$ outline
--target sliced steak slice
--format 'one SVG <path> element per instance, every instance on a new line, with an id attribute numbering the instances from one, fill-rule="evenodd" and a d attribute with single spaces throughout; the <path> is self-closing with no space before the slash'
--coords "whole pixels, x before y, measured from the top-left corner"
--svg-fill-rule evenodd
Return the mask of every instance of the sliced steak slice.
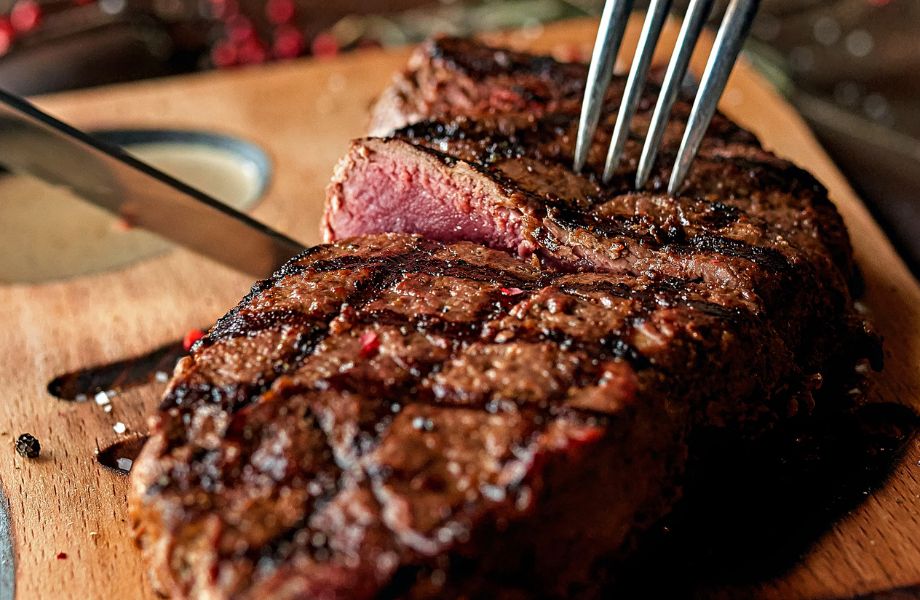
<path id="1" fill-rule="evenodd" d="M 649 192 L 607 192 L 588 178 L 574 175 L 563 165 L 528 157 L 529 151 L 493 162 L 466 160 L 433 148 L 436 144 L 405 138 L 360 140 L 340 164 L 331 186 L 326 221 L 327 238 L 390 231 L 414 232 L 447 242 L 469 240 L 539 259 L 551 267 L 700 280 L 713 287 L 730 290 L 744 303 L 785 329 L 785 336 L 809 369 L 824 369 L 829 355 L 840 356 L 852 335 L 861 332 L 861 320 L 853 316 L 848 280 L 852 277 L 847 239 L 841 221 L 819 186 L 792 166 L 776 160 L 757 164 L 720 158 L 707 165 L 701 158 L 691 175 L 691 185 L 712 191 L 675 197 Z M 467 137 L 458 144 L 472 144 Z"/>
<path id="2" fill-rule="evenodd" d="M 131 517 L 159 590 L 173 597 L 240 598 L 461 598 L 597 597 L 638 534 L 667 512 L 680 494 L 680 475 L 688 457 L 691 433 L 724 426 L 740 431 L 782 418 L 811 403 L 810 385 L 776 331 L 734 295 L 697 281 L 608 274 L 544 272 L 505 253 L 464 242 L 447 246 L 415 236 L 391 234 L 347 240 L 309 250 L 253 289 L 179 364 L 151 428 L 151 438 L 132 470 Z"/>
<path id="3" fill-rule="evenodd" d="M 376 118 L 371 135 L 388 135 L 432 150 L 441 160 L 471 163 L 474 168 L 484 167 L 503 181 L 535 195 L 539 207 L 549 200 L 579 201 L 578 209 L 630 193 L 638 158 L 659 89 L 650 82 L 632 124 L 632 131 L 618 175 L 610 185 L 597 184 L 624 81 L 615 76 L 607 95 L 606 120 L 591 151 L 585 178 L 569 171 L 587 66 L 491 47 L 472 40 L 443 37 L 425 43 L 414 52 L 407 68 L 374 106 L 374 114 L 394 115 L 388 122 Z M 810 174 L 763 150 L 756 138 L 721 115 L 715 114 L 684 195 L 733 204 L 779 226 L 794 225 L 796 216 L 806 219 L 832 253 L 837 264 L 848 276 L 852 271 L 852 253 L 845 227 L 823 188 Z M 659 165 L 665 166 L 653 175 L 647 191 L 663 194 L 688 113 L 691 104 L 679 98 L 663 141 Z M 338 232 L 335 211 L 327 219 L 327 234 L 350 235 L 347 221 Z M 355 143 L 354 152 L 363 153 L 361 139 Z M 765 193 L 789 191 L 793 197 Z M 521 98 L 512 102 L 499 100 L 511 97 Z M 799 232 L 804 239 L 814 231 Z"/>

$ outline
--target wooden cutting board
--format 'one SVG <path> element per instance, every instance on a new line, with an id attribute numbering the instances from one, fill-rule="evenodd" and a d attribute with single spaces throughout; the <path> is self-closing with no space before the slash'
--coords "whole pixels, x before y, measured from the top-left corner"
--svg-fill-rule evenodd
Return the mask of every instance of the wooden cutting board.
<path id="1" fill-rule="evenodd" d="M 117 420 L 128 424 L 128 434 L 145 431 L 145 416 L 155 405 L 162 387 L 150 385 L 113 398 L 114 411 L 106 413 L 93 403 L 60 402 L 46 392 L 46 383 L 59 373 L 143 353 L 221 315 L 248 289 L 251 280 L 181 249 L 119 271 L 48 284 L 0 286 L 0 322 L 4 337 L 0 353 L 0 454 L 0 484 L 7 500 L 14 555 L 4 557 L 0 547 L 0 568 L 14 568 L 16 598 L 153 598 L 139 556 L 129 536 L 126 515 L 127 478 L 100 468 L 93 452 L 119 438 L 112 428 Z M 242 137 L 263 147 L 274 161 L 274 177 L 264 200 L 252 214 L 306 244 L 316 243 L 325 186 L 337 158 L 344 153 L 349 139 L 363 134 L 368 104 L 404 63 L 408 51 L 365 51 L 338 58 L 198 75 L 58 95 L 37 100 L 43 108 L 84 128 L 149 127 L 206 130 Z M 885 339 L 886 368 L 874 393 L 876 400 L 906 403 L 920 410 L 920 289 L 867 211 L 795 112 L 745 63 L 736 68 L 722 109 L 763 138 L 766 146 L 810 169 L 828 188 L 847 221 L 867 283 L 865 301 Z M 831 524 L 788 570 L 755 582 L 726 587 L 728 595 L 779 598 L 837 597 L 920 584 L 920 445 L 914 438 L 891 478 L 848 515 Z M 563 57 L 587 56 L 597 27 L 593 22 L 577 21 L 495 37 L 521 47 L 554 52 Z M 29 461 L 13 453 L 12 439 L 27 430 L 42 441 L 43 458 Z M 12 580 L 0 573 L 0 596 L 10 597 Z M 639 22 L 633 22 L 625 47 L 634 48 Z M 671 26 L 665 38 L 673 41 L 676 30 Z M 698 73 L 704 57 L 698 54 L 695 66 Z"/>

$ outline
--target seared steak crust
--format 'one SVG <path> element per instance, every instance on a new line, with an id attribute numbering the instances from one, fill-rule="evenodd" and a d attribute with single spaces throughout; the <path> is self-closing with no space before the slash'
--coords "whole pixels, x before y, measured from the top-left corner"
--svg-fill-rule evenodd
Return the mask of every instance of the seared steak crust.
<path id="1" fill-rule="evenodd" d="M 610 561 L 626 551 L 636 534 L 664 513 L 679 492 L 676 482 L 687 457 L 687 436 L 693 428 L 787 413 L 811 402 L 810 393 L 778 334 L 735 298 L 696 281 L 541 271 L 500 252 L 467 243 L 444 245 L 408 235 L 380 235 L 313 248 L 264 281 L 214 327 L 178 367 L 133 474 L 132 514 L 160 590 L 177 597 L 367 598 L 378 596 L 425 597 L 566 597 L 595 595 Z"/>
<path id="2" fill-rule="evenodd" d="M 370 130 L 372 135 L 385 135 L 401 127 L 435 114 L 449 116 L 531 112 L 537 114 L 559 110 L 576 110 L 580 106 L 586 71 L 584 65 L 560 63 L 548 57 L 492 48 L 466 39 L 445 37 L 424 43 L 410 58 L 408 68 L 397 76 L 372 109 Z M 622 92 L 622 84 L 615 82 L 610 92 L 612 98 Z"/>

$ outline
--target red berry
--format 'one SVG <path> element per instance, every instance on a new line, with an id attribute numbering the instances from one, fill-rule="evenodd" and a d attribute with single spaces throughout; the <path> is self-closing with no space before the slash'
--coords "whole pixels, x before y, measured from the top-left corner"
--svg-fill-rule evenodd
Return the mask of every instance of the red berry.
<path id="1" fill-rule="evenodd" d="M 26 32 L 35 28 L 39 23 L 41 19 L 42 13 L 41 9 L 35 0 L 19 0 L 13 7 L 10 13 L 10 22 L 15 30 L 19 32 Z"/>
<path id="2" fill-rule="evenodd" d="M 290 22 L 294 18 L 295 8 L 293 0 L 267 0 L 265 7 L 265 13 L 269 22 L 276 25 Z"/>
<path id="3" fill-rule="evenodd" d="M 59 552 L 56 556 L 57 559 L 59 560 L 63 560 L 68 558 L 68 557 L 67 553 L 63 552 Z"/>
<path id="4" fill-rule="evenodd" d="M 185 351 L 190 351 L 193 345 L 198 341 L 203 338 L 205 334 L 202 330 L 198 329 L 192 329 L 186 333 L 182 340 L 182 344 Z"/>
<path id="5" fill-rule="evenodd" d="M 11 24 L 6 19 L 0 18 L 0 56 L 8 52 L 12 45 L 15 37 L 15 33 Z"/>
<path id="6" fill-rule="evenodd" d="M 311 50 L 313 55 L 318 57 L 325 58 L 337 55 L 339 48 L 338 40 L 331 33 L 325 32 L 316 35 L 311 44 Z"/>
<path id="7" fill-rule="evenodd" d="M 502 287 L 500 290 L 501 293 L 506 296 L 515 296 L 524 293 L 524 290 L 516 287 L 508 288 Z"/>
<path id="8" fill-rule="evenodd" d="M 295 28 L 291 26 L 283 26 L 277 28 L 272 50 L 275 57 L 283 59 L 297 57 L 302 53 L 304 46 L 304 39 L 302 34 Z"/>
<path id="9" fill-rule="evenodd" d="M 219 68 L 234 66 L 238 63 L 238 54 L 235 46 L 228 42 L 224 41 L 217 44 L 211 49 L 211 59 L 214 65 Z"/>
<path id="10" fill-rule="evenodd" d="M 246 17 L 240 15 L 236 15 L 227 20 L 227 35 L 229 39 L 235 42 L 241 43 L 255 38 L 255 31 L 251 21 Z"/>
<path id="11" fill-rule="evenodd" d="M 361 335 L 359 339 L 360 346 L 360 356 L 363 358 L 370 358 L 376 355 L 379 349 L 381 343 L 379 337 L 375 331 L 367 331 Z"/>
<path id="12" fill-rule="evenodd" d="M 263 44 L 259 41 L 255 39 L 250 39 L 242 44 L 238 51 L 239 62 L 243 64 L 256 64 L 265 62 L 267 58 L 267 52 Z"/>

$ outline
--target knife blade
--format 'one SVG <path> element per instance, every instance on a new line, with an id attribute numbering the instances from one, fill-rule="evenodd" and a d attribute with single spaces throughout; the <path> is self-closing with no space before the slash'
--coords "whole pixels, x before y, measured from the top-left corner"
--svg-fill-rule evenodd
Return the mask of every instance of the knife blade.
<path id="1" fill-rule="evenodd" d="M 49 115 L 16 95 L 0 90 L 0 163 L 13 170 L 23 171 L 54 185 L 68 188 L 80 197 L 137 226 L 152 232 L 206 257 L 256 277 L 267 277 L 290 258 L 304 249 L 303 245 L 138 159 L 119 147 L 102 141 Z"/>

